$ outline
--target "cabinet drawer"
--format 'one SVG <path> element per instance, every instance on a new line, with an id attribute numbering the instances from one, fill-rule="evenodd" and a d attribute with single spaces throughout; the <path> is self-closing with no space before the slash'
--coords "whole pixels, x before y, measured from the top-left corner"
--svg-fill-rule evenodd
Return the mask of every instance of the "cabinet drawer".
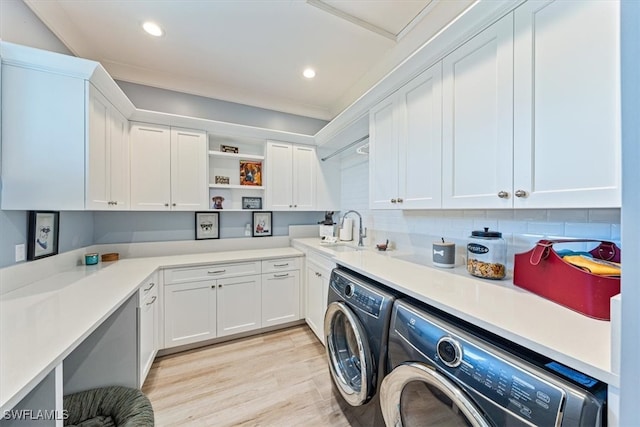
<path id="1" fill-rule="evenodd" d="M 300 257 L 293 257 L 289 258 L 285 258 L 266 260 L 262 260 L 262 273 L 271 273 L 281 271 L 297 270 L 300 269 Z"/>
<path id="2" fill-rule="evenodd" d="M 158 288 L 158 278 L 157 273 L 154 273 L 146 279 L 141 284 L 139 288 L 139 296 L 140 306 L 142 306 L 142 302 L 147 300 L 153 295 L 157 296 Z"/>
<path id="3" fill-rule="evenodd" d="M 168 269 L 164 271 L 164 279 L 166 285 L 211 279 L 257 274 L 261 274 L 261 266 L 259 260 L 254 262 L 247 262 L 228 264 L 221 264 L 205 266 Z"/>

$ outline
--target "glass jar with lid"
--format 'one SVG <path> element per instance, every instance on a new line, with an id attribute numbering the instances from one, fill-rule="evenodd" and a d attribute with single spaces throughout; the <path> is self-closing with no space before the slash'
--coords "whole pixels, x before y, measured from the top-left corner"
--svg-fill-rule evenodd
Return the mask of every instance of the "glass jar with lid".
<path id="1" fill-rule="evenodd" d="M 471 275 L 483 278 L 498 280 L 503 279 L 506 275 L 506 244 L 500 232 L 496 231 L 491 231 L 486 226 L 483 231 L 472 231 L 469 242 L 467 245 L 467 270 Z"/>

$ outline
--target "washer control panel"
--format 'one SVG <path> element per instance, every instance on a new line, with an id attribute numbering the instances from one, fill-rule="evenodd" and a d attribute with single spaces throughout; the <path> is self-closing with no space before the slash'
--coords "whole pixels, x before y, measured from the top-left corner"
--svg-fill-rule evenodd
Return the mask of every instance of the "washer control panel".
<path id="1" fill-rule="evenodd" d="M 440 324 L 440 320 L 427 318 L 425 314 L 414 311 L 403 305 L 396 304 L 391 325 L 393 334 L 400 335 L 407 346 L 420 353 L 418 359 L 427 359 L 440 371 L 455 383 L 464 388 L 473 390 L 495 404 L 524 421 L 533 425 L 555 425 L 560 418 L 565 397 L 565 391 L 559 387 L 503 358 L 487 343 L 478 344 L 475 338 L 468 338 Z"/>
<path id="2" fill-rule="evenodd" d="M 385 297 L 360 283 L 355 282 L 355 281 L 338 273 L 333 273 L 331 277 L 330 285 L 337 293 L 343 297 L 346 302 L 362 311 L 363 311 L 374 317 L 379 318 L 382 306 L 385 301 Z"/>

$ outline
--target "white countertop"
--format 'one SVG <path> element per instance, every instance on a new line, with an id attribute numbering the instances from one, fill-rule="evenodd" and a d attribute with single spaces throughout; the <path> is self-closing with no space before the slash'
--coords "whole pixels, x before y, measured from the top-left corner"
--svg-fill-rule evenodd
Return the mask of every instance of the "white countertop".
<path id="1" fill-rule="evenodd" d="M 191 265 L 204 265 L 218 263 L 299 256 L 304 254 L 291 247 L 280 248 L 206 253 L 120 260 L 112 263 L 103 263 L 93 266 L 78 266 L 0 296 L 0 411 L 11 409 L 17 403 L 125 301 L 136 292 L 140 284 L 158 268 Z"/>
<path id="2" fill-rule="evenodd" d="M 394 252 L 378 252 L 370 250 L 336 252 L 315 238 L 293 240 L 308 247 L 332 256 L 337 263 L 369 277 L 416 299 L 584 373 L 619 388 L 619 378 L 611 371 L 611 322 L 593 319 L 568 309 L 515 286 L 509 278 L 499 281 L 478 279 L 468 274 L 463 265 L 452 269 L 441 269 L 398 259 Z"/>

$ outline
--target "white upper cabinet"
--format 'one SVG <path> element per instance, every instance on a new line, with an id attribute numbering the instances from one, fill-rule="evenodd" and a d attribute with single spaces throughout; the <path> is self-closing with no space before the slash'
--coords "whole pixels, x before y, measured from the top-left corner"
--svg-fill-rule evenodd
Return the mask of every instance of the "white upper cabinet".
<path id="1" fill-rule="evenodd" d="M 441 204 L 441 146 L 442 124 L 441 64 L 437 63 L 372 109 L 370 113 L 370 204 L 372 209 L 386 209 L 439 208 Z"/>
<path id="2" fill-rule="evenodd" d="M 207 159 L 206 132 L 171 128 L 167 126 L 138 123 L 133 123 L 131 129 L 131 205 L 133 210 L 207 210 L 208 204 Z"/>
<path id="3" fill-rule="evenodd" d="M 3 64 L 2 70 L 2 209 L 33 210 L 85 210 L 85 115 L 86 101 L 84 80 L 60 74 Z"/>
<path id="4" fill-rule="evenodd" d="M 619 3 L 614 1 L 529 1 L 515 10 L 514 129 L 514 207 L 560 208 L 567 207 L 621 207 L 620 132 Z"/>
<path id="5" fill-rule="evenodd" d="M 94 210 L 114 209 L 123 210 L 129 209 L 129 127 L 128 122 L 124 117 L 93 85 L 89 83 L 89 102 L 87 138 L 87 185 L 86 208 Z"/>
<path id="6" fill-rule="evenodd" d="M 173 210 L 208 210 L 208 182 L 207 178 L 208 156 L 206 132 L 175 128 L 171 128 L 171 204 Z"/>
<path id="7" fill-rule="evenodd" d="M 267 141 L 267 147 L 265 176 L 266 188 L 266 208 L 273 210 L 314 210 L 316 205 L 316 168 L 317 160 L 315 147 L 298 145 L 274 141 Z"/>
<path id="8" fill-rule="evenodd" d="M 442 162 L 443 196 L 442 207 L 447 208 L 500 208 L 511 207 L 513 137 L 513 15 L 509 14 L 461 46 L 443 59 L 443 141 Z"/>
<path id="9" fill-rule="evenodd" d="M 397 113 L 395 106 L 396 97 L 392 95 L 378 104 L 370 110 L 369 155 L 369 181 L 370 205 L 371 209 L 397 208 L 398 180 L 398 121 L 395 117 Z"/>

